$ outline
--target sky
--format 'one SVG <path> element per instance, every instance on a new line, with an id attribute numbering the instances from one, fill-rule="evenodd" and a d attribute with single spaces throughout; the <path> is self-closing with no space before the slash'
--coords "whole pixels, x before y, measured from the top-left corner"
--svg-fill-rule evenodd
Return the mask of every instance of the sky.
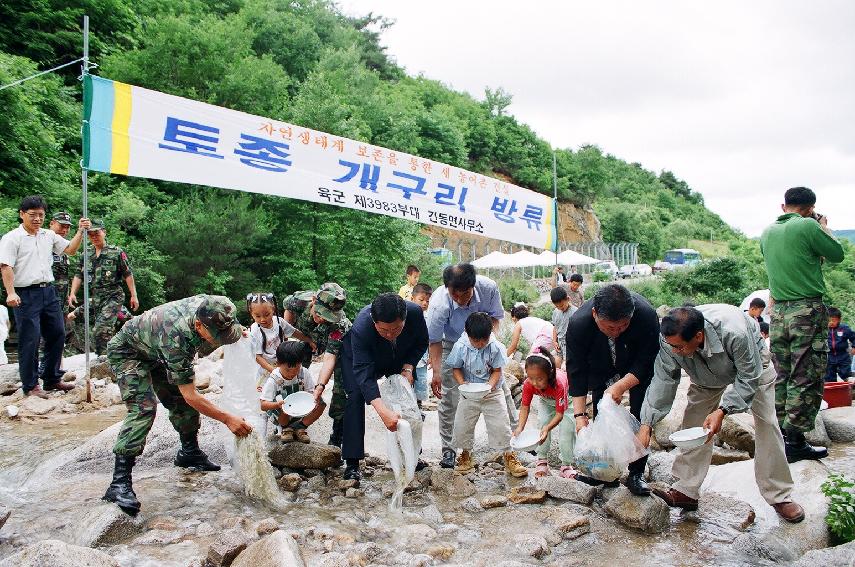
<path id="1" fill-rule="evenodd" d="M 508 112 L 529 126 L 554 147 L 575 149 L 584 144 L 597 144 L 603 151 L 656 172 L 667 168 L 703 195 L 707 206 L 749 236 L 757 236 L 778 215 L 786 188 L 805 185 L 818 193 L 817 211 L 827 216 L 832 229 L 855 229 L 855 2 L 841 0 L 810 2 L 784 0 L 752 1 L 628 0 L 511 2 L 471 0 L 421 2 L 384 0 L 339 0 L 338 5 L 348 15 L 380 14 L 395 22 L 381 37 L 388 54 L 411 75 L 422 74 L 482 100 L 485 87 L 501 87 L 514 96 Z"/>

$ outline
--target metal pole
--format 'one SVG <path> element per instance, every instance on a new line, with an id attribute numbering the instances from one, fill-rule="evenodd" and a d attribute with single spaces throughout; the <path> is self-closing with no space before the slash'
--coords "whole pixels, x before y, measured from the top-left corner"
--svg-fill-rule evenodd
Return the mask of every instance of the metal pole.
<path id="1" fill-rule="evenodd" d="M 555 255 L 555 265 L 558 266 L 558 253 L 559 223 L 558 212 L 557 189 L 557 163 L 556 152 L 553 150 L 553 197 L 555 241 L 554 247 Z"/>
<path id="2" fill-rule="evenodd" d="M 91 403 L 92 399 L 91 379 L 89 365 L 90 351 L 90 316 L 89 293 L 89 268 L 87 244 L 88 235 L 84 234 L 82 243 L 83 265 L 83 297 L 84 331 L 86 391 L 86 401 Z M 86 77 L 89 73 L 90 66 L 89 57 L 89 17 L 84 14 L 83 25 L 83 58 L 82 73 L 84 84 L 84 98 L 86 95 Z M 87 164 L 81 163 L 82 175 L 82 216 L 88 219 L 88 173 Z M 88 142 L 85 130 L 82 137 L 83 153 L 85 157 Z M 84 114 L 84 121 L 87 119 Z"/>

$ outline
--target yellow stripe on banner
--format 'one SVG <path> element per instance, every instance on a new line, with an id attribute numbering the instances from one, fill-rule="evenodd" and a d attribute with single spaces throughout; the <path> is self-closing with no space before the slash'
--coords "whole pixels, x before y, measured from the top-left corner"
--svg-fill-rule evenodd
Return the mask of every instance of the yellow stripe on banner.
<path id="1" fill-rule="evenodd" d="M 132 94 L 131 85 L 118 82 L 114 82 L 114 101 L 113 118 L 111 127 L 112 133 L 112 151 L 110 171 L 117 174 L 128 175 L 130 147 L 129 130 L 132 110 Z"/>

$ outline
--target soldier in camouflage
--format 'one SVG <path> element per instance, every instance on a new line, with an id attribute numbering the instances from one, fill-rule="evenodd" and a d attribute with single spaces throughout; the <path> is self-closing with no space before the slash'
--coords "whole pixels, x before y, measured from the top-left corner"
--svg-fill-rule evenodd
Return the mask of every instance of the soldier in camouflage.
<path id="1" fill-rule="evenodd" d="M 66 300 L 69 292 L 69 257 L 63 253 L 53 253 L 53 261 L 52 270 L 54 278 L 54 285 L 61 302 Z M 64 211 L 59 211 L 53 215 L 49 227 L 51 231 L 65 238 L 69 231 L 72 224 L 70 214 Z"/>
<path id="2" fill-rule="evenodd" d="M 93 327 L 94 349 L 98 354 L 103 354 L 109 341 L 114 333 L 117 318 L 125 299 L 122 283 L 124 279 L 130 293 L 129 303 L 132 310 L 136 311 L 139 307 L 134 278 L 126 253 L 119 247 L 107 244 L 103 220 L 94 220 L 87 234 L 94 248 L 88 252 L 90 292 L 94 302 L 94 322 L 91 323 Z M 77 300 L 76 296 L 83 278 L 83 263 L 81 262 L 79 272 L 74 278 L 68 298 L 69 306 L 73 307 Z"/>
<path id="3" fill-rule="evenodd" d="M 334 375 L 333 393 L 328 413 L 333 420 L 333 429 L 328 444 L 341 447 L 342 441 L 343 422 L 346 394 L 344 389 L 339 355 L 344 334 L 350 329 L 351 323 L 342 311 L 346 301 L 346 293 L 342 287 L 336 283 L 325 283 L 317 292 L 303 291 L 294 293 L 283 300 L 283 317 L 300 331 L 315 341 L 318 353 L 324 352 L 323 361 L 315 391 L 315 399 L 319 399 L 330 380 Z M 306 367 L 311 360 L 303 362 Z"/>
<path id="4" fill-rule="evenodd" d="M 168 409 L 170 421 L 180 436 L 181 446 L 174 461 L 174 465 L 205 471 L 220 470 L 198 446 L 197 434 L 200 427 L 200 413 L 225 424 L 235 435 L 245 436 L 253 429 L 243 418 L 223 411 L 198 393 L 194 384 L 193 360 L 196 355 L 206 356 L 219 346 L 236 342 L 242 336 L 242 328 L 235 318 L 236 310 L 232 302 L 224 296 L 198 295 L 156 307 L 127 322 L 108 344 L 107 355 L 128 410 L 114 447 L 115 465 L 113 480 L 102 499 L 117 503 L 123 511 L 134 517 L 141 508 L 132 487 L 131 473 L 136 459 L 143 451 L 147 435 L 154 422 L 158 400 Z"/>
<path id="5" fill-rule="evenodd" d="M 85 344 L 83 306 L 80 305 L 69 313 L 66 317 L 66 340 L 65 351 L 67 356 L 84 353 L 85 349 Z M 114 323 L 113 330 L 111 336 L 122 327 L 123 324 L 133 318 L 133 315 L 128 308 L 122 305 Z M 94 300 L 90 297 L 90 322 L 95 320 Z"/>

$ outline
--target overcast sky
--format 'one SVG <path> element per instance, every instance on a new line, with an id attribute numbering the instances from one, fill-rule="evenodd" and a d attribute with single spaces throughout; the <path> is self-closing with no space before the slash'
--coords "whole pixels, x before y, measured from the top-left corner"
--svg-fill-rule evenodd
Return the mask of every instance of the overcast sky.
<path id="1" fill-rule="evenodd" d="M 828 216 L 832 229 L 855 228 L 855 1 L 675 1 L 514 2 L 472 0 L 417 2 L 382 0 L 340 0 L 343 11 L 351 15 L 382 14 L 396 23 L 381 36 L 389 54 L 412 75 L 422 74 L 483 100 L 484 87 L 502 87 L 513 95 L 512 113 L 555 147 L 574 148 L 595 143 L 606 152 L 654 171 L 669 169 L 704 196 L 707 206 L 750 236 L 756 236 L 779 214 L 785 188 L 801 184 L 813 188 L 818 194 L 817 210 Z"/>

